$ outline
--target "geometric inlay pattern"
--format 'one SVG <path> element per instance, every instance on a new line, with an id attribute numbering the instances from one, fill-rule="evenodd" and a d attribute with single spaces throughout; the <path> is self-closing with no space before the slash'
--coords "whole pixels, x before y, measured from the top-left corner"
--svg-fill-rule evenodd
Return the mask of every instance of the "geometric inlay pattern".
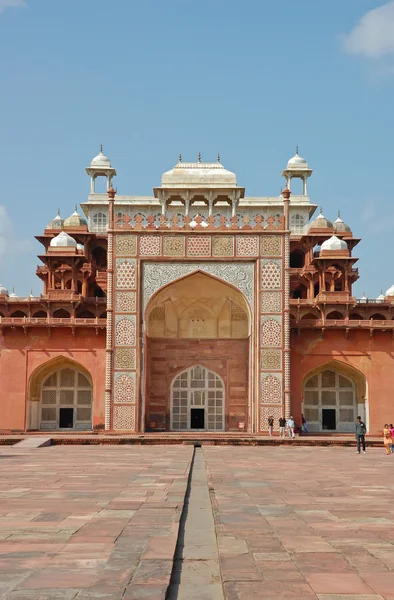
<path id="1" fill-rule="evenodd" d="M 281 370 L 282 356 L 282 351 L 274 349 L 263 349 L 261 352 L 261 370 Z"/>
<path id="2" fill-rule="evenodd" d="M 264 313 L 268 312 L 273 312 L 277 313 L 281 312 L 282 304 L 282 296 L 281 292 L 267 292 L 261 294 L 261 312 Z"/>
<path id="3" fill-rule="evenodd" d="M 281 403 L 282 398 L 281 389 L 281 374 L 271 374 L 261 373 L 261 403 L 277 404 Z"/>
<path id="4" fill-rule="evenodd" d="M 114 405 L 113 422 L 113 428 L 116 430 L 135 430 L 135 407 L 131 405 Z"/>
<path id="5" fill-rule="evenodd" d="M 258 256 L 258 236 L 237 236 L 236 240 L 237 256 Z"/>
<path id="6" fill-rule="evenodd" d="M 219 236 L 213 238 L 213 255 L 216 256 L 230 257 L 234 255 L 234 236 Z"/>
<path id="7" fill-rule="evenodd" d="M 262 289 L 281 289 L 281 274 L 282 260 L 277 260 L 261 259 L 261 283 Z"/>
<path id="8" fill-rule="evenodd" d="M 135 315 L 125 315 L 123 316 L 116 316 L 115 323 L 115 346 L 135 346 Z"/>
<path id="9" fill-rule="evenodd" d="M 120 369 L 124 370 L 129 369 L 136 369 L 135 353 L 135 349 L 131 348 L 115 348 L 115 354 L 114 369 Z"/>
<path id="10" fill-rule="evenodd" d="M 135 289 L 136 285 L 136 260 L 131 258 L 130 259 L 118 258 L 116 260 L 116 288 L 128 288 Z"/>
<path id="11" fill-rule="evenodd" d="M 116 372 L 114 378 L 114 403 L 135 403 L 135 372 L 125 373 L 120 373 Z"/>
<path id="12" fill-rule="evenodd" d="M 164 256 L 184 256 L 184 236 L 164 236 Z"/>
<path id="13" fill-rule="evenodd" d="M 262 406 L 260 412 L 260 431 L 268 430 L 268 418 L 272 416 L 274 419 L 274 430 L 279 430 L 279 419 L 282 415 L 282 406 Z"/>
<path id="14" fill-rule="evenodd" d="M 197 262 L 161 263 L 159 267 L 156 262 L 145 262 L 143 266 L 143 305 L 145 308 L 149 300 L 157 290 L 175 280 L 195 272 L 199 270 L 212 275 L 232 285 L 241 291 L 252 308 L 254 305 L 254 264 L 247 262 L 230 262 L 226 263 L 220 262 Z"/>
<path id="15" fill-rule="evenodd" d="M 188 236 L 187 241 L 187 252 L 188 256 L 210 256 L 211 240 L 209 236 L 198 235 L 196 236 Z"/>
<path id="16" fill-rule="evenodd" d="M 274 317 L 263 317 L 261 320 L 261 346 L 268 346 L 275 347 L 281 346 L 281 325 L 280 321 L 281 317 L 276 318 Z"/>
<path id="17" fill-rule="evenodd" d="M 261 236 L 261 256 L 281 256 L 282 252 L 282 238 L 279 236 L 265 235 L 267 236 Z"/>
<path id="18" fill-rule="evenodd" d="M 116 235 L 116 255 L 136 256 L 136 235 L 125 234 L 123 235 Z"/>
<path id="19" fill-rule="evenodd" d="M 139 254 L 145 256 L 159 256 L 161 253 L 161 236 L 149 235 L 141 235 L 139 243 Z"/>
<path id="20" fill-rule="evenodd" d="M 115 307 L 116 312 L 136 312 L 136 292 L 121 292 L 119 291 L 115 293 Z"/>

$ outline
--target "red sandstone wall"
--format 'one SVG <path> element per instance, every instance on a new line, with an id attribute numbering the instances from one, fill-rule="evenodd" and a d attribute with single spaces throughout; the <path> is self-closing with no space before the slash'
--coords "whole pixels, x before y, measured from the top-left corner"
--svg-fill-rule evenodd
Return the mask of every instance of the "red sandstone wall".
<path id="1" fill-rule="evenodd" d="M 376 331 L 371 338 L 368 330 L 360 331 L 350 331 L 347 340 L 343 331 L 326 331 L 324 339 L 321 336 L 321 332 L 312 330 L 303 330 L 299 336 L 292 335 L 291 346 L 291 406 L 295 417 L 300 423 L 303 382 L 308 372 L 315 368 L 328 362 L 334 360 L 354 368 L 361 372 L 366 377 L 366 396 L 369 402 L 370 434 L 380 434 L 385 422 L 394 422 L 394 342 L 391 331 L 384 332 Z"/>
<path id="2" fill-rule="evenodd" d="M 164 416 L 167 428 L 170 429 L 170 383 L 177 373 L 193 365 L 200 364 L 205 366 L 220 375 L 225 383 L 225 400 L 226 430 L 238 430 L 238 422 L 242 421 L 248 427 L 248 366 L 249 340 L 201 340 L 179 339 L 149 339 L 147 345 L 147 393 L 145 418 L 146 428 L 149 422 L 151 414 Z"/>
<path id="3" fill-rule="evenodd" d="M 18 328 L 14 330 L 7 329 L 0 338 L 0 429 L 7 430 L 25 430 L 25 414 L 28 397 L 28 386 L 31 375 L 36 369 L 44 363 L 58 356 L 64 356 L 82 365 L 89 371 L 93 384 L 93 423 L 96 427 L 104 424 L 105 361 L 105 331 L 100 331 L 98 336 L 92 329 L 78 329 L 74 337 L 68 328 L 51 329 L 51 335 L 44 329 L 28 330 L 28 336 L 24 335 L 23 330 Z"/>

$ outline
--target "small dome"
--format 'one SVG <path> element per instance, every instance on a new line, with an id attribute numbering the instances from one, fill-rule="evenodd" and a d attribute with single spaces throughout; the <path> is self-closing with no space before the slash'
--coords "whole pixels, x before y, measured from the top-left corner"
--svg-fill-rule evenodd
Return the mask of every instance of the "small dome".
<path id="1" fill-rule="evenodd" d="M 16 293 L 14 292 L 14 288 L 12 292 L 9 296 L 10 298 L 14 298 L 18 297 Z"/>
<path id="2" fill-rule="evenodd" d="M 298 149 L 298 145 L 296 148 L 296 154 L 288 161 L 287 168 L 288 169 L 292 170 L 297 169 L 308 169 L 308 164 L 306 160 L 303 157 L 299 156 Z"/>
<path id="3" fill-rule="evenodd" d="M 338 218 L 335 220 L 333 225 L 336 232 L 351 232 L 351 228 L 342 220 L 340 216 L 340 212 L 338 210 Z"/>
<path id="4" fill-rule="evenodd" d="M 363 295 L 360 300 L 361 303 L 366 303 L 368 299 L 367 298 L 365 292 L 363 292 Z"/>
<path id="5" fill-rule="evenodd" d="M 394 285 L 392 285 L 386 292 L 385 296 L 390 296 L 390 297 L 394 296 Z"/>
<path id="6" fill-rule="evenodd" d="M 77 249 L 83 251 L 84 251 L 84 246 L 81 244 L 77 243 Z"/>
<path id="7" fill-rule="evenodd" d="M 322 243 L 321 248 L 322 251 L 327 250 L 347 250 L 347 245 L 345 241 L 341 239 L 334 235 L 332 237 Z"/>
<path id="8" fill-rule="evenodd" d="M 100 147 L 100 153 L 91 160 L 90 166 L 94 168 L 111 168 L 111 162 L 109 158 L 105 155 L 103 154 L 102 149 L 102 144 Z"/>
<path id="9" fill-rule="evenodd" d="M 80 215 L 77 210 L 77 206 L 75 206 L 75 212 L 69 217 L 64 221 L 64 227 L 67 228 L 76 227 L 87 226 L 87 222 L 85 218 Z"/>
<path id="10" fill-rule="evenodd" d="M 62 231 L 62 232 L 51 240 L 50 245 L 52 247 L 77 247 L 77 241 L 64 231 Z"/>
<path id="11" fill-rule="evenodd" d="M 64 222 L 60 215 L 60 211 L 58 211 L 58 213 L 53 220 L 52 220 L 47 224 L 46 229 L 57 229 L 61 230 L 63 228 Z"/>
<path id="12" fill-rule="evenodd" d="M 380 295 L 376 298 L 376 302 L 380 302 L 378 303 L 384 302 L 385 298 L 384 293 L 383 295 L 382 289 Z"/>
<path id="13" fill-rule="evenodd" d="M 9 293 L 8 290 L 1 284 L 0 285 L 0 295 L 7 295 L 8 297 Z"/>
<path id="14" fill-rule="evenodd" d="M 309 229 L 320 228 L 332 228 L 333 226 L 332 222 L 327 219 L 322 213 L 322 211 L 320 211 L 320 213 L 318 217 L 311 223 Z"/>

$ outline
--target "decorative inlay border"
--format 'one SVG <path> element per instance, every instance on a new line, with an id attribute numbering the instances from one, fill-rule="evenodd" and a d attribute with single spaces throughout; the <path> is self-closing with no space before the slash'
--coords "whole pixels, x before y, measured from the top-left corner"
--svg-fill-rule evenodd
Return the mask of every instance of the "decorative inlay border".
<path id="1" fill-rule="evenodd" d="M 186 275 L 200 271 L 210 274 L 232 285 L 240 290 L 248 301 L 251 308 L 254 308 L 254 263 L 250 262 L 219 263 L 217 262 L 186 262 L 162 263 L 159 268 L 156 262 L 144 262 L 142 275 L 143 281 L 142 285 L 143 305 L 145 309 L 149 300 L 153 295 L 157 291 L 162 287 Z"/>

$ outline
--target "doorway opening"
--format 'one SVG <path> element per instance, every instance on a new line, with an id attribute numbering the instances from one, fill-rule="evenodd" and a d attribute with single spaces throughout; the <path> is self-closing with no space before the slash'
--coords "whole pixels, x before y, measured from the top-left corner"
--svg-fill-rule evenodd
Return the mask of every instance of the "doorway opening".
<path id="1" fill-rule="evenodd" d="M 190 428 L 193 429 L 205 429 L 205 409 L 203 408 L 191 408 L 190 413 L 191 411 L 190 420 Z"/>
<path id="2" fill-rule="evenodd" d="M 74 409 L 72 408 L 60 408 L 59 411 L 59 427 L 60 429 L 67 428 L 71 428 L 71 430 L 74 426 Z"/>
<path id="3" fill-rule="evenodd" d="M 325 430 L 336 430 L 336 409 L 322 409 L 322 429 Z"/>

